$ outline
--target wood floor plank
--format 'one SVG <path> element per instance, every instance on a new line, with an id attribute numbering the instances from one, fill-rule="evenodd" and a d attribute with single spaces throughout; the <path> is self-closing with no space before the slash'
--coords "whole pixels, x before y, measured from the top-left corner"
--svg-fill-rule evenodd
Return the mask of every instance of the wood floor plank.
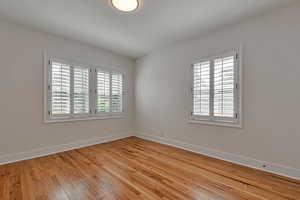
<path id="1" fill-rule="evenodd" d="M 203 162 L 200 156 L 189 152 L 183 151 L 177 153 L 178 149 L 175 149 L 175 153 L 168 153 L 157 151 L 156 145 L 159 145 L 162 149 L 168 147 L 166 146 L 163 147 L 159 144 L 155 144 L 148 150 L 157 154 L 155 155 L 166 156 L 167 159 L 174 158 L 174 160 L 189 164 L 190 166 L 194 166 L 229 178 L 249 185 L 258 187 L 270 192 L 275 193 L 279 196 L 283 196 L 292 199 L 296 197 L 300 199 L 299 185 L 292 184 L 294 182 L 289 182 L 285 179 L 281 184 L 282 180 L 277 176 L 276 179 L 281 181 L 270 182 L 267 177 L 273 177 L 268 173 L 269 176 L 264 176 L 263 179 L 261 175 L 265 173 L 260 173 L 260 176 L 253 172 L 259 171 L 252 169 L 248 168 L 248 173 L 242 170 L 235 170 L 241 168 L 241 166 L 232 164 L 227 162 L 214 159 L 212 165 L 208 162 Z M 286 189 L 290 191 L 289 193 L 285 193 Z M 137 145 L 138 141 L 133 144 Z M 242 167 L 245 171 L 246 167 Z M 184 154 L 188 152 L 188 155 Z M 215 165 L 219 163 L 219 166 Z M 229 167 L 226 167 L 229 163 Z M 252 172 L 251 175 L 249 172 Z"/>
<path id="2" fill-rule="evenodd" d="M 223 161 L 172 147 L 134 137 L 120 140 L 47 156 L 29 160 L 0 166 L 0 200 L 7 200 L 78 200 L 154 200 L 158 199 L 169 200 L 285 200 L 300 200 L 300 181 Z"/>
<path id="3" fill-rule="evenodd" d="M 242 192 L 244 191 L 249 194 L 249 195 L 254 196 L 258 199 L 286 199 L 279 196 L 272 193 L 274 192 L 266 191 L 261 189 L 243 182 L 239 181 L 233 180 L 230 178 L 226 178 L 221 175 L 212 172 L 198 167 L 191 164 L 186 164 L 188 163 L 183 162 L 178 158 L 173 158 L 168 154 L 167 154 L 156 152 L 156 150 L 151 151 L 153 155 L 147 155 L 154 159 L 158 157 L 162 158 L 164 162 L 175 167 L 176 165 L 177 167 L 177 171 L 178 169 L 182 175 L 184 172 L 187 177 L 188 175 L 190 179 L 204 179 L 209 180 L 210 177 L 213 177 L 215 182 L 224 188 L 229 188 L 230 190 L 234 190 Z M 245 187 L 247 187 L 247 190 L 244 190 Z M 139 153 L 143 154 L 143 151 Z"/>
<path id="4" fill-rule="evenodd" d="M 74 165 L 83 175 L 85 175 L 88 181 L 87 182 L 94 190 L 103 193 L 101 198 L 105 198 L 109 196 L 110 199 L 138 199 L 141 194 L 138 190 L 125 183 L 121 180 L 114 176 L 102 166 L 103 164 L 96 165 L 96 164 L 89 160 L 87 155 L 83 155 L 79 149 L 75 151 L 69 152 L 67 153 Z M 78 165 L 78 158 L 81 161 Z M 98 173 L 101 171 L 101 174 Z"/>
<path id="5" fill-rule="evenodd" d="M 171 166 L 166 165 L 163 163 L 159 163 L 155 160 L 151 160 L 151 162 L 147 162 L 148 158 L 144 161 L 142 157 L 138 158 L 139 157 L 135 156 L 131 159 L 129 153 L 119 154 L 120 155 L 118 159 L 121 160 L 131 166 L 134 166 L 134 170 L 138 171 L 146 175 L 150 178 L 155 179 L 167 185 L 176 191 L 178 188 L 189 195 L 189 198 L 192 199 L 200 197 L 207 199 L 207 198 L 218 199 L 227 199 L 220 193 L 224 192 L 218 188 L 214 187 L 213 189 L 209 190 L 209 181 L 197 180 L 196 184 L 181 176 L 177 175 L 181 173 L 176 169 L 172 170 Z M 245 199 L 240 196 L 238 199 Z M 151 173 L 147 170 L 151 168 Z M 126 156 L 126 160 L 122 159 Z M 211 187 L 214 184 L 210 184 Z M 229 192 L 226 196 L 228 197 Z M 156 165 L 152 163 L 157 163 Z"/>
<path id="6" fill-rule="evenodd" d="M 196 196 L 203 195 L 207 198 L 220 199 L 246 199 L 250 198 L 249 196 L 245 197 L 247 195 L 240 193 L 238 193 L 223 185 L 217 185 L 216 183 L 209 180 L 198 176 L 196 181 L 192 181 L 196 178 L 195 174 L 191 174 L 179 169 L 178 167 L 169 165 L 154 158 L 150 160 L 150 156 L 145 159 L 145 156 L 140 156 L 137 154 L 131 158 L 127 153 L 126 159 L 132 161 L 130 162 L 136 163 L 137 167 L 136 170 L 140 170 L 144 168 L 150 168 L 154 175 L 155 174 L 161 176 L 170 183 L 174 184 L 176 188 L 180 188 L 186 192 L 196 194 Z M 227 190 L 226 194 L 223 190 Z M 147 174 L 147 171 L 143 173 Z"/>
<path id="7" fill-rule="evenodd" d="M 4 165 L 6 166 L 0 166 L 0 199 L 9 199 L 9 175 L 7 174 L 8 166 L 9 165 Z"/>

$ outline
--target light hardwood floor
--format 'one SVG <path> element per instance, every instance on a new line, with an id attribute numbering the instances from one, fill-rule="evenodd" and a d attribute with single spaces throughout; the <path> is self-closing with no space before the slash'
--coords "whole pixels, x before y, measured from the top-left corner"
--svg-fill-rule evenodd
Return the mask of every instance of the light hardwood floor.
<path id="1" fill-rule="evenodd" d="M 267 200 L 300 199 L 300 181 L 295 180 L 233 164 L 153 142 L 133 137 L 117 141 L 66 152 L 11 164 L 0 166 L 0 200 L 15 199 L 15 200 L 30 199 L 83 200 L 89 199 L 122 200 L 154 200 L 158 199 L 169 200 L 188 200 L 192 199 L 199 200 L 250 200 L 254 199 Z"/>

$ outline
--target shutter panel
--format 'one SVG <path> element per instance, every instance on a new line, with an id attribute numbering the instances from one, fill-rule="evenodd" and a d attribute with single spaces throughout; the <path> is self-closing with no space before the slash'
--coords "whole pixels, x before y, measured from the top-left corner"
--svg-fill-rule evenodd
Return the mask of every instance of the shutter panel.
<path id="1" fill-rule="evenodd" d="M 51 65 L 51 109 L 52 115 L 59 115 L 70 114 L 70 66 L 56 62 L 52 62 Z"/>
<path id="2" fill-rule="evenodd" d="M 89 70 L 88 68 L 80 67 L 75 66 L 74 68 L 73 66 L 73 72 L 74 78 L 73 76 L 74 84 L 74 103 L 73 101 L 74 107 L 74 113 L 77 114 L 85 114 L 89 113 Z"/>
<path id="3" fill-rule="evenodd" d="M 214 116 L 217 117 L 228 117 L 233 118 L 234 116 L 234 71 L 235 61 L 234 56 L 228 56 L 230 57 L 219 58 L 214 60 Z"/>
<path id="4" fill-rule="evenodd" d="M 112 73 L 111 76 L 111 93 L 112 91 L 111 98 L 111 112 L 122 112 L 122 102 L 123 84 L 123 79 L 122 74 L 118 74 Z"/>
<path id="5" fill-rule="evenodd" d="M 193 65 L 193 115 L 202 116 L 209 116 L 210 114 L 210 64 L 209 60 L 204 62 L 198 63 Z"/>
<path id="6" fill-rule="evenodd" d="M 97 112 L 110 112 L 110 72 L 100 71 L 101 70 L 97 71 Z"/>

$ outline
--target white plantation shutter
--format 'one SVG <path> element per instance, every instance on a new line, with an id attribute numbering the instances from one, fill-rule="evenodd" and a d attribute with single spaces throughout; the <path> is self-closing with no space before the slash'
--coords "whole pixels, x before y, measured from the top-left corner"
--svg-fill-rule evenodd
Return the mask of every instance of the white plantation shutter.
<path id="1" fill-rule="evenodd" d="M 70 66 L 56 62 L 52 62 L 51 65 L 51 114 L 54 115 L 61 115 L 70 114 L 71 109 L 70 108 L 71 95 L 70 86 L 71 81 L 70 72 Z"/>
<path id="2" fill-rule="evenodd" d="M 226 117 L 233 118 L 234 116 L 234 87 L 235 83 L 234 76 L 234 65 L 235 67 L 234 60 L 234 56 L 228 56 L 230 57 L 219 58 L 214 60 L 214 116 L 219 117 Z"/>
<path id="3" fill-rule="evenodd" d="M 122 112 L 122 103 L 123 85 L 123 79 L 122 74 L 112 73 L 111 76 L 111 93 L 112 91 L 111 98 L 111 112 Z"/>
<path id="4" fill-rule="evenodd" d="M 97 112 L 110 112 L 110 93 L 111 95 L 110 86 L 110 73 L 105 71 L 98 70 L 97 73 Z"/>
<path id="5" fill-rule="evenodd" d="M 204 62 L 198 63 L 193 65 L 193 115 L 204 116 L 209 116 L 210 112 L 210 64 L 209 60 Z"/>
<path id="6" fill-rule="evenodd" d="M 44 111 L 45 122 L 70 121 L 93 119 L 111 118 L 122 117 L 123 109 L 123 74 L 117 72 L 113 70 L 78 64 L 61 60 L 51 58 L 45 67 L 45 71 L 44 75 L 45 79 L 45 98 L 44 100 L 45 104 Z"/>
<path id="7" fill-rule="evenodd" d="M 238 55 L 236 51 L 234 51 L 213 58 L 193 65 L 193 102 L 192 119 L 224 123 L 234 123 L 238 124 L 240 119 L 239 115 L 240 101 L 239 81 L 240 79 L 239 74 Z"/>
<path id="8" fill-rule="evenodd" d="M 89 113 L 90 108 L 89 107 L 89 69 L 87 68 L 76 66 L 73 69 L 73 78 L 74 82 L 73 86 L 74 88 L 73 93 L 74 101 L 73 99 L 74 109 L 74 113 L 77 114 L 85 114 Z"/>
<path id="9" fill-rule="evenodd" d="M 123 84 L 123 79 L 122 74 L 113 72 L 110 72 L 99 70 L 97 72 L 97 112 L 99 113 L 103 112 L 104 113 L 118 113 L 122 112 L 122 106 Z"/>

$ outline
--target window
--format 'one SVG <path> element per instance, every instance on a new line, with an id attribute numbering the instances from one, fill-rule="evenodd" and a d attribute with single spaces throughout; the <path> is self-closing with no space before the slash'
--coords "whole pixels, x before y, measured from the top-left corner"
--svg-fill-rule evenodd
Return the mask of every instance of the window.
<path id="1" fill-rule="evenodd" d="M 45 97 L 45 122 L 58 121 L 67 121 L 87 119 L 110 118 L 120 117 L 123 112 L 123 74 L 118 72 L 87 65 L 80 65 L 54 59 L 51 59 L 47 64 L 45 77 L 47 77 Z"/>
<path id="2" fill-rule="evenodd" d="M 109 72 L 101 70 L 97 70 L 97 112 L 100 113 L 118 113 L 122 112 L 122 106 L 123 84 L 123 79 L 121 74 L 112 72 Z"/>
<path id="3" fill-rule="evenodd" d="M 51 112 L 53 116 L 66 115 L 70 114 L 71 110 L 70 108 L 71 100 L 71 92 L 70 88 L 71 82 L 71 78 L 70 76 L 71 70 L 69 65 L 61 64 L 62 63 L 53 62 L 52 64 L 51 79 L 51 86 L 53 87 L 49 87 L 49 91 L 51 88 Z"/>
<path id="4" fill-rule="evenodd" d="M 238 51 L 234 51 L 205 60 L 203 60 L 192 65 L 193 76 L 192 99 L 193 97 L 192 122 L 197 122 L 210 124 L 235 126 L 239 127 L 241 122 L 240 111 L 240 81 L 239 56 Z"/>
<path id="5" fill-rule="evenodd" d="M 110 105 L 111 97 L 110 93 L 111 87 L 111 83 L 110 78 L 111 80 L 110 74 L 109 72 L 101 71 L 101 70 L 97 72 L 97 112 L 109 113 L 110 111 Z"/>
<path id="6" fill-rule="evenodd" d="M 76 66 L 73 68 L 74 86 L 73 84 L 74 92 L 74 114 L 88 114 L 90 109 L 89 106 L 89 69 L 84 67 Z"/>

